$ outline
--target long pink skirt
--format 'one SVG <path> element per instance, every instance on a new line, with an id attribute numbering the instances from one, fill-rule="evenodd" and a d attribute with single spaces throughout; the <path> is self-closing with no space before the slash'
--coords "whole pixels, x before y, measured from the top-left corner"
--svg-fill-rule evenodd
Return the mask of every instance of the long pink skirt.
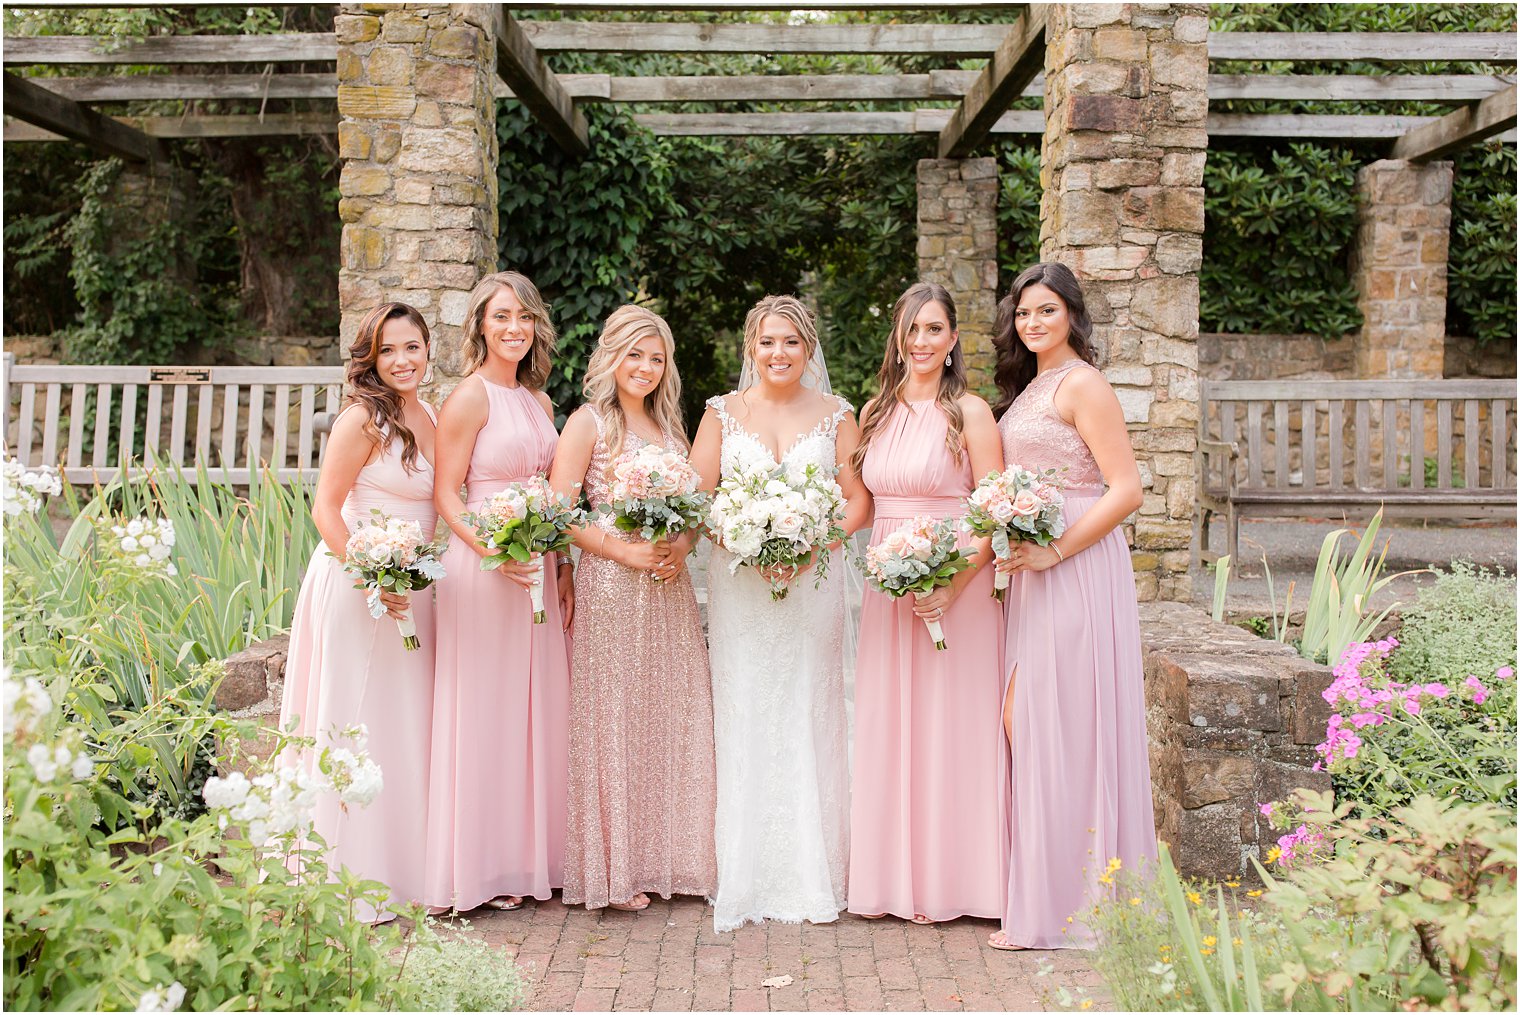
<path id="1" fill-rule="evenodd" d="M 960 594 L 942 620 L 947 650 L 937 651 L 922 621 L 912 614 L 912 595 L 895 600 L 868 587 L 864 594 L 856 668 L 848 910 L 860 914 L 890 913 L 906 920 L 920 914 L 938 922 L 964 916 L 996 918 L 1001 914 L 1007 875 L 1007 749 L 1001 730 L 1002 606 L 992 598 L 992 571 L 985 570 Z M 875 531 L 883 535 L 907 523 L 907 519 L 876 519 Z"/>
<path id="2" fill-rule="evenodd" d="M 438 646 L 425 895 L 427 905 L 470 910 L 497 896 L 530 896 L 543 900 L 563 885 L 568 761 L 567 740 L 569 684 L 568 647 L 552 575 L 545 589 L 546 622 L 535 626 L 528 593 L 497 572 L 481 572 L 477 553 L 456 538 L 442 560 L 449 576 L 438 584 Z"/>
<path id="3" fill-rule="evenodd" d="M 298 716 L 297 734 L 351 748 L 349 740 L 329 738 L 347 727 L 363 724 L 368 730 L 367 753 L 382 769 L 383 789 L 369 806 L 341 808 L 335 794 L 322 794 L 315 809 L 314 829 L 329 847 L 327 862 L 334 872 L 344 866 L 362 878 L 386 883 L 395 902 L 422 900 L 433 685 L 433 667 L 436 642 L 432 588 L 412 593 L 410 606 L 422 647 L 416 651 L 405 651 L 394 619 L 369 616 L 365 592 L 353 588 L 353 580 L 319 543 L 309 565 L 299 596 L 292 626 L 281 711 L 281 729 Z M 302 752 L 299 761 L 314 771 L 315 752 Z"/>
<path id="4" fill-rule="evenodd" d="M 1014 575 L 1007 599 L 1006 674 L 1017 670 L 1012 723 L 1011 855 L 1003 928 L 1010 943 L 1032 948 L 1092 947 L 1094 935 L 1083 921 L 1103 887 L 1097 880 L 1114 857 L 1129 871 L 1152 862 L 1157 854 L 1149 773 L 1140 633 L 1132 564 L 1121 530 L 1115 529 L 1094 545 L 1046 571 Z M 1068 527 L 1099 499 L 1068 492 L 1065 505 Z"/>

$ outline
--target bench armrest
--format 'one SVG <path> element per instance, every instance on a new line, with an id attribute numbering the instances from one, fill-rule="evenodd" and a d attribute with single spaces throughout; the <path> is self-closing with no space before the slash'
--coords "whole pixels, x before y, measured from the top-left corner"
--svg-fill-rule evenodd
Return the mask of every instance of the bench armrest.
<path id="1" fill-rule="evenodd" d="M 1214 456 L 1223 456 L 1224 460 L 1221 464 L 1221 472 L 1228 495 L 1232 497 L 1236 490 L 1235 462 L 1240 456 L 1240 448 L 1238 442 L 1227 442 L 1200 438 L 1197 442 L 1195 455 L 1198 482 L 1205 487 L 1208 470 L 1208 459 Z"/>

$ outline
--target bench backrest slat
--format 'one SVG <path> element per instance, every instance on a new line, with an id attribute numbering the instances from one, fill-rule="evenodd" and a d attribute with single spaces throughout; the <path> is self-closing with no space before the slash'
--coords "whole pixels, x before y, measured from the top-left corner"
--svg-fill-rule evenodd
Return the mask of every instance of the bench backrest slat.
<path id="1" fill-rule="evenodd" d="M 1494 399 L 1491 404 L 1491 421 L 1493 436 L 1493 450 L 1491 471 L 1493 488 L 1501 489 L 1510 487 L 1508 472 L 1508 453 L 1507 416 L 1509 404 L 1505 399 Z"/>
<path id="2" fill-rule="evenodd" d="M 314 478 L 325 447 L 325 431 L 318 423 L 319 405 L 333 412 L 341 401 L 344 370 L 340 367 L 175 367 L 107 366 L 75 367 L 17 363 L 6 354 L 0 383 L 5 445 L 26 466 L 57 465 L 72 482 L 109 481 L 123 457 L 133 462 L 130 471 L 138 475 L 149 452 L 161 462 L 178 464 L 191 474 L 198 463 L 215 479 L 244 483 L 252 472 L 268 467 L 281 479 Z M 291 419 L 292 402 L 298 400 L 299 422 Z"/>
<path id="3" fill-rule="evenodd" d="M 1248 381 L 1203 382 L 1199 438 L 1233 442 L 1237 413 L 1244 411 L 1246 434 L 1235 480 L 1247 489 L 1421 491 L 1452 495 L 1461 490 L 1513 491 L 1515 482 L 1510 445 L 1515 430 L 1516 388 L 1512 380 L 1444 380 L 1256 382 Z M 1226 484 L 1230 477 L 1210 474 L 1198 478 L 1213 489 Z"/>

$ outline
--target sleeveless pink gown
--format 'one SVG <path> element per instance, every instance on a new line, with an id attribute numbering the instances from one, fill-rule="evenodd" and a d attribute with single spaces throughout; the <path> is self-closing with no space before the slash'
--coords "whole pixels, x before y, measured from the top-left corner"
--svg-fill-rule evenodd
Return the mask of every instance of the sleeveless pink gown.
<path id="1" fill-rule="evenodd" d="M 466 911 L 500 895 L 548 899 L 552 889 L 562 887 L 566 810 L 568 678 L 568 647 L 554 585 L 545 588 L 546 622 L 533 625 L 529 592 L 496 572 L 481 572 L 479 555 L 455 536 L 443 560 L 449 577 L 439 585 L 436 690 L 434 698 L 431 785 L 427 830 L 426 904 Z M 510 388 L 484 381 L 489 401 L 488 421 L 478 434 L 466 479 L 466 510 L 477 510 L 489 494 L 549 469 L 558 437 L 550 420 L 527 387 Z"/>
<path id="2" fill-rule="evenodd" d="M 1093 947 L 1093 932 L 1081 920 L 1103 888 L 1097 880 L 1112 857 L 1132 871 L 1157 857 L 1150 786 L 1140 634 L 1132 563 L 1122 530 L 1116 527 L 1095 544 L 1042 572 L 1015 574 L 1008 590 L 1005 675 L 1017 670 L 1012 723 L 1011 857 L 1003 929 L 1010 943 L 1032 948 Z M 1103 493 L 1103 477 L 1081 435 L 1059 415 L 1052 401 L 1062 381 L 1076 369 L 1096 369 L 1075 359 L 1035 377 L 1000 419 L 1006 462 L 1034 469 L 1061 468 L 1067 527 L 1089 511 Z"/>
<path id="3" fill-rule="evenodd" d="M 714 836 L 716 785 L 712 688 L 706 643 L 688 567 L 674 580 L 661 581 L 595 553 L 581 554 L 576 573 L 576 633 L 572 654 L 568 835 L 563 902 L 595 908 L 628 901 L 638 894 L 712 896 L 718 887 Z M 602 419 L 588 406 L 599 432 L 584 481 L 587 500 L 593 508 L 609 501 L 608 454 Z M 609 541 L 642 539 L 618 532 L 610 515 L 596 516 Z M 633 451 L 646 443 L 639 435 L 625 432 L 624 448 Z M 663 449 L 684 454 L 682 445 L 667 432 Z"/>
<path id="4" fill-rule="evenodd" d="M 923 623 L 912 612 L 912 595 L 895 600 L 867 586 L 863 598 L 855 681 L 855 715 L 848 910 L 860 914 L 890 913 L 907 920 L 918 914 L 939 921 L 965 916 L 996 918 L 1001 914 L 1007 874 L 1006 795 L 1006 742 L 1000 731 L 1003 625 L 1000 605 L 992 596 L 992 571 L 984 568 L 959 595 L 941 621 L 948 648 L 937 652 Z M 947 420 L 933 400 L 899 405 L 868 448 L 861 477 L 875 499 L 872 540 L 878 542 L 919 515 L 959 519 L 974 485 L 968 454 L 957 463 L 945 445 Z M 970 545 L 971 537 L 963 532 L 960 545 Z"/>
<path id="5" fill-rule="evenodd" d="M 329 847 L 328 864 L 334 872 L 344 866 L 360 877 L 386 883 L 394 900 L 413 902 L 422 900 L 425 842 L 421 820 L 426 816 L 436 637 L 432 588 L 412 593 L 411 610 L 422 646 L 418 651 L 405 651 L 394 619 L 369 616 L 365 592 L 352 587 L 355 580 L 320 542 L 306 570 L 292 623 L 279 728 L 296 719 L 295 732 L 331 744 L 333 732 L 362 723 L 368 729 L 367 753 L 381 767 L 384 787 L 370 806 L 341 809 L 335 794 L 323 794 L 316 806 L 314 828 Z M 342 516 L 351 531 L 377 508 L 390 516 L 419 522 L 426 539 L 434 536 L 433 469 L 420 452 L 413 473 L 403 468 L 401 442 L 397 439 L 361 470 L 343 506 Z M 314 770 L 314 751 L 300 754 L 299 762 Z M 338 738 L 336 746 L 352 746 L 346 738 Z"/>

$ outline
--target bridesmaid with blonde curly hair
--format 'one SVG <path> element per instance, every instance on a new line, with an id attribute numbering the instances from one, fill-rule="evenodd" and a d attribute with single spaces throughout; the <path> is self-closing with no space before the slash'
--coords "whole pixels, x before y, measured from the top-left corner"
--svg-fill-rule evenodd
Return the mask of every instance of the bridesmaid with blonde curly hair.
<path id="1" fill-rule="evenodd" d="M 649 893 L 709 896 L 717 889 L 713 829 L 716 796 L 711 683 L 700 615 L 685 561 L 697 535 L 693 532 L 654 542 L 618 531 L 610 514 L 601 514 L 574 535 L 582 553 L 576 575 L 577 630 L 571 661 L 570 762 L 564 903 L 638 911 L 650 905 Z M 661 316 L 630 304 L 610 315 L 588 364 L 583 390 L 587 401 L 567 420 L 556 455 L 550 484 L 567 495 L 582 483 L 592 509 L 607 504 L 613 468 L 621 454 L 651 446 L 685 457 L 688 452 L 671 331 Z"/>

